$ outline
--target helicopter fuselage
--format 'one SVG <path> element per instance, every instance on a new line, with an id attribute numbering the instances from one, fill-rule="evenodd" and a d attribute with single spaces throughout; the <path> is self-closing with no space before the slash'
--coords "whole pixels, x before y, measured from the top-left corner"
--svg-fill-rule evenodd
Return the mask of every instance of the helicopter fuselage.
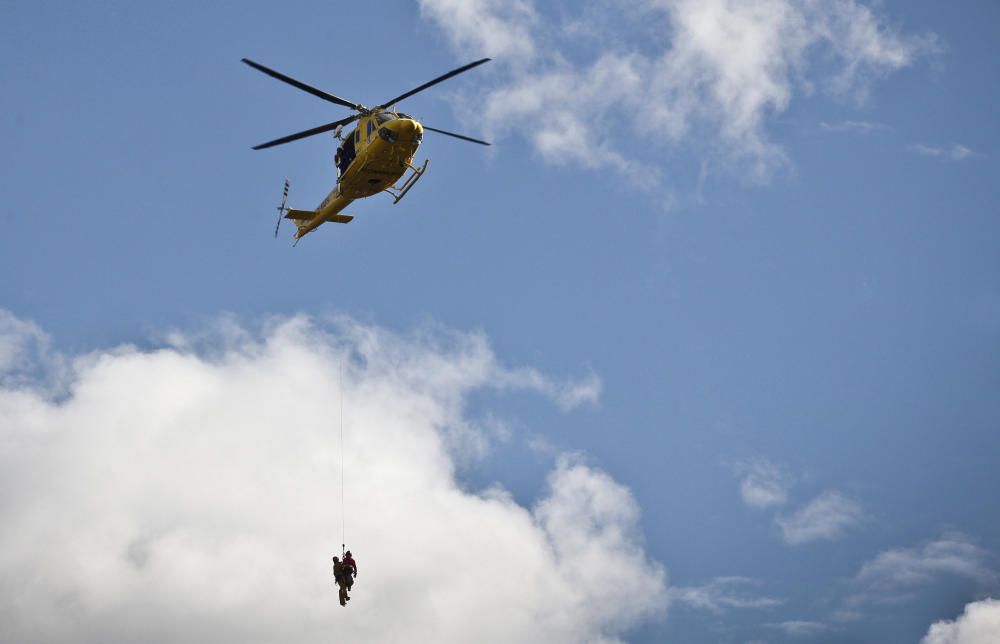
<path id="1" fill-rule="evenodd" d="M 336 185 L 316 209 L 316 216 L 299 224 L 296 238 L 301 237 L 337 215 L 354 200 L 371 196 L 388 189 L 395 185 L 408 169 L 413 169 L 412 160 L 422 140 L 423 128 L 419 122 L 407 116 L 388 112 L 381 112 L 360 118 L 357 127 L 346 136 L 338 150 L 336 162 L 340 175 Z"/>
<path id="2" fill-rule="evenodd" d="M 364 198 L 378 193 L 395 184 L 411 164 L 416 151 L 422 141 L 423 129 L 420 123 L 411 118 L 384 112 L 361 119 L 359 125 L 350 135 L 353 139 L 356 155 L 338 179 L 338 189 L 341 194 L 350 199 Z M 347 142 L 337 151 L 343 155 Z"/>

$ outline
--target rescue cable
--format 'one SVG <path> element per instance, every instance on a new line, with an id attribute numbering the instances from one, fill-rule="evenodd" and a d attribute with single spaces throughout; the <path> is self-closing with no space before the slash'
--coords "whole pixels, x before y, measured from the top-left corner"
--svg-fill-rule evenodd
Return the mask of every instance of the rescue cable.
<path id="1" fill-rule="evenodd" d="M 338 380 L 340 417 L 340 431 L 341 479 L 341 508 L 342 530 L 342 557 L 346 556 L 346 523 L 344 493 L 344 455 L 343 410 L 344 403 L 343 398 L 343 368 L 341 368 Z"/>

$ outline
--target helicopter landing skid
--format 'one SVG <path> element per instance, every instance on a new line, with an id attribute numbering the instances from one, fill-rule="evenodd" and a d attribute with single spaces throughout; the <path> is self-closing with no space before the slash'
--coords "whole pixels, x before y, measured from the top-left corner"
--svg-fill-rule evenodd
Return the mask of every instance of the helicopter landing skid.
<path id="1" fill-rule="evenodd" d="M 429 160 L 425 160 L 423 164 L 419 169 L 408 163 L 407 167 L 412 171 L 400 187 L 393 186 L 383 190 L 394 197 L 394 204 L 398 203 L 413 186 L 422 176 L 425 171 L 428 164 Z"/>

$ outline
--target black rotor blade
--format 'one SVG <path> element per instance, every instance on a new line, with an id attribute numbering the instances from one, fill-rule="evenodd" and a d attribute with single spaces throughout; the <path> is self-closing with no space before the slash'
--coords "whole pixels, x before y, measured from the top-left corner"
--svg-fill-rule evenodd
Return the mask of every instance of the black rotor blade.
<path id="1" fill-rule="evenodd" d="M 360 115 L 355 115 L 308 130 L 296 133 L 258 145 L 253 147 L 254 150 L 258 150 L 268 148 L 318 134 L 336 129 L 339 126 L 345 125 L 358 119 Z"/>
<path id="2" fill-rule="evenodd" d="M 373 110 L 380 110 L 392 105 L 406 98 L 424 90 L 434 85 L 466 71 L 491 60 L 490 58 L 484 58 L 451 71 L 401 95 L 378 106 Z"/>
<path id="3" fill-rule="evenodd" d="M 358 110 L 362 110 L 363 106 L 351 102 L 318 89 L 305 84 L 292 78 L 257 63 L 247 58 L 242 58 L 242 62 L 274 78 L 282 81 L 325 100 L 343 106 Z"/>
<path id="4" fill-rule="evenodd" d="M 491 143 L 473 138 L 458 134 L 434 128 L 422 124 L 423 129 L 442 134 L 463 140 L 483 145 L 490 146 Z"/>

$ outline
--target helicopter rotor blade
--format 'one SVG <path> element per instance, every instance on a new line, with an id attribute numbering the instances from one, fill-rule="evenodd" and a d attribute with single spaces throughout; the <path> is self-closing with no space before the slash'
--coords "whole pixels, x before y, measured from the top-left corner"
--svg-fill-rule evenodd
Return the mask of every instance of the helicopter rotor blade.
<path id="1" fill-rule="evenodd" d="M 263 73 L 330 102 L 346 107 L 360 111 L 364 111 L 364 106 L 354 103 L 305 84 L 288 76 L 259 64 L 247 58 L 242 58 L 242 62 Z"/>
<path id="2" fill-rule="evenodd" d="M 345 125 L 358 119 L 361 115 L 352 115 L 352 116 L 330 123 L 307 130 L 282 137 L 253 147 L 254 150 L 258 150 L 268 148 L 333 130 L 340 126 Z"/>
<path id="3" fill-rule="evenodd" d="M 491 143 L 481 140 L 458 134 L 430 127 L 422 124 L 422 129 L 449 136 L 470 142 L 479 144 L 481 145 L 490 146 Z"/>
<path id="4" fill-rule="evenodd" d="M 451 71 L 384 103 L 373 109 L 374 112 L 386 108 L 430 87 L 491 60 L 490 58 L 485 58 L 468 64 Z"/>

